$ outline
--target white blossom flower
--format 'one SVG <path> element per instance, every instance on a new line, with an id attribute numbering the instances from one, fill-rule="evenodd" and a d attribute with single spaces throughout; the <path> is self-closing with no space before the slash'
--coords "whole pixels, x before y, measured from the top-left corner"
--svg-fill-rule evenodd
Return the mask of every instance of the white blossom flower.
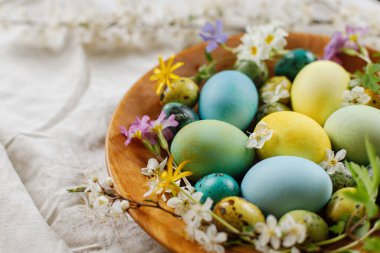
<path id="1" fill-rule="evenodd" d="M 122 210 L 121 201 L 119 200 L 115 200 L 117 201 L 114 201 L 110 209 L 111 214 L 115 217 L 117 218 L 121 217 L 121 216 L 124 212 L 123 208 Z"/>
<path id="2" fill-rule="evenodd" d="M 281 84 L 277 85 L 275 89 L 270 91 L 266 91 L 262 93 L 263 102 L 267 104 L 275 103 L 282 99 L 287 98 L 289 98 L 290 95 L 288 90 L 285 86 L 280 83 Z"/>
<path id="3" fill-rule="evenodd" d="M 272 248 L 267 245 L 264 245 L 258 244 L 258 241 L 256 241 L 255 248 L 257 251 L 265 253 L 282 253 L 282 251 L 272 249 Z"/>
<path id="4" fill-rule="evenodd" d="M 225 251 L 224 247 L 221 244 L 225 242 L 227 239 L 227 234 L 223 232 L 218 232 L 216 227 L 213 223 L 207 227 L 207 228 L 205 232 L 201 230 L 197 230 L 195 238 L 198 243 L 207 251 L 209 252 L 224 253 Z"/>
<path id="5" fill-rule="evenodd" d="M 297 223 L 291 215 L 288 215 L 285 219 L 285 220 L 281 222 L 280 226 L 283 236 L 283 241 L 282 243 L 284 247 L 288 248 L 294 246 L 295 244 L 299 244 L 303 243 L 306 238 L 306 234 L 307 230 L 305 224 L 299 223 Z"/>
<path id="6" fill-rule="evenodd" d="M 106 177 L 104 181 L 104 184 L 109 187 L 112 188 L 114 186 L 113 179 L 110 177 Z"/>
<path id="7" fill-rule="evenodd" d="M 277 221 L 275 217 L 273 215 L 269 215 L 266 220 L 266 223 L 260 222 L 256 223 L 255 227 L 256 233 L 257 231 L 259 235 L 257 243 L 259 245 L 265 246 L 269 244 L 270 244 L 272 248 L 276 250 L 280 248 L 281 242 L 281 237 L 282 235 L 280 227 L 277 225 Z"/>
<path id="8" fill-rule="evenodd" d="M 110 204 L 109 200 L 106 196 L 102 195 L 96 198 L 92 205 L 92 207 L 96 212 L 99 216 L 103 216 L 103 217 L 107 215 L 107 214 L 110 210 Z"/>
<path id="9" fill-rule="evenodd" d="M 263 67 L 262 66 L 263 61 L 269 59 L 270 53 L 270 47 L 264 43 L 262 38 L 259 34 L 255 33 L 251 34 L 247 32 L 247 33 L 242 36 L 241 40 L 242 44 L 239 45 L 236 50 L 238 60 L 249 60 L 255 62 L 259 67 Z"/>
<path id="10" fill-rule="evenodd" d="M 201 204 L 190 205 L 190 208 L 187 213 L 185 213 L 182 217 L 187 226 L 186 227 L 186 231 L 187 235 L 192 239 L 196 237 L 195 236 L 197 230 L 200 226 L 202 221 L 204 220 L 204 221 L 208 222 L 212 221 L 211 210 L 211 209 L 213 202 L 210 198 L 207 198 L 205 202 L 201 205 Z"/>
<path id="11" fill-rule="evenodd" d="M 322 168 L 326 170 L 328 174 L 333 174 L 337 171 L 339 171 L 344 172 L 345 168 L 343 163 L 339 161 L 345 160 L 344 159 L 346 155 L 346 150 L 344 149 L 339 150 L 335 156 L 334 151 L 328 149 L 327 151 L 326 149 L 326 154 L 325 158 L 327 158 L 319 164 Z"/>
<path id="12" fill-rule="evenodd" d="M 287 42 L 285 38 L 289 34 L 277 24 L 272 23 L 272 24 L 265 25 L 261 26 L 257 29 L 261 32 L 265 43 L 272 48 L 276 50 L 281 50 L 286 46 Z"/>
<path id="13" fill-rule="evenodd" d="M 159 178 L 158 176 L 154 176 L 154 177 L 148 180 L 147 184 L 149 189 L 148 190 L 143 196 L 143 197 L 147 197 L 151 195 L 158 186 L 158 185 L 160 182 Z M 159 194 L 163 191 L 161 190 L 160 190 L 155 193 Z"/>
<path id="14" fill-rule="evenodd" d="M 353 88 L 357 86 L 360 86 L 361 84 L 362 83 L 360 78 L 353 78 L 355 79 L 351 79 L 349 83 L 349 87 Z"/>
<path id="15" fill-rule="evenodd" d="M 273 130 L 269 129 L 267 124 L 266 123 L 262 121 L 257 124 L 253 133 L 251 134 L 250 135 L 246 144 L 246 147 L 249 149 L 255 148 L 260 149 L 264 146 L 265 142 L 271 139 L 273 132 Z"/>
<path id="16" fill-rule="evenodd" d="M 346 106 L 350 105 L 361 104 L 365 105 L 366 104 L 370 101 L 371 97 L 367 94 L 365 93 L 365 89 L 362 87 L 357 86 L 350 90 L 345 90 L 343 94 L 343 99 L 342 106 Z"/>
<path id="17" fill-rule="evenodd" d="M 290 253 L 301 253 L 299 249 L 295 247 L 293 247 L 292 246 L 291 251 Z"/>
<path id="18" fill-rule="evenodd" d="M 174 212 L 179 215 L 181 216 L 188 212 L 191 206 L 195 204 L 190 198 L 186 195 L 187 194 L 191 196 L 194 200 L 199 201 L 203 195 L 202 192 L 196 192 L 192 193 L 186 190 L 182 190 L 186 192 L 187 193 L 180 191 L 177 197 L 173 197 L 168 200 L 167 203 L 168 206 L 175 209 Z"/>
<path id="19" fill-rule="evenodd" d="M 125 212 L 130 208 L 130 204 L 129 201 L 125 200 L 122 200 L 120 204 L 122 210 Z"/>
<path id="20" fill-rule="evenodd" d="M 152 158 L 148 160 L 148 163 L 146 168 L 142 168 L 141 171 L 143 175 L 148 176 L 152 176 L 161 174 L 165 167 L 167 162 L 167 158 L 160 163 L 154 158 Z"/>

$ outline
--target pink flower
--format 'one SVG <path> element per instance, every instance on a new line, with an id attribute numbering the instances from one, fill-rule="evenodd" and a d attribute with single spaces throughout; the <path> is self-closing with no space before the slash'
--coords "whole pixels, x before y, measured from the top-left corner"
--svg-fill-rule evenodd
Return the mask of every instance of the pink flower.
<path id="1" fill-rule="evenodd" d="M 136 117 L 136 119 L 130 126 L 128 130 L 123 126 L 119 127 L 121 132 L 127 139 L 124 143 L 126 146 L 130 144 L 131 140 L 134 138 L 140 139 L 145 138 L 151 140 L 153 139 L 150 133 L 151 129 L 151 127 L 148 123 L 150 119 L 149 116 L 145 115 L 140 119 L 139 117 Z"/>
<path id="2" fill-rule="evenodd" d="M 335 32 L 332 36 L 329 42 L 326 46 L 324 50 L 324 54 L 323 59 L 327 60 L 331 60 L 341 64 L 341 62 L 338 57 L 338 54 L 342 52 L 343 49 L 352 49 L 357 51 L 361 47 L 363 47 L 361 39 L 367 33 L 369 29 L 366 27 L 355 27 L 347 26 L 345 32 Z"/>
<path id="3" fill-rule="evenodd" d="M 164 135 L 165 139 L 169 140 L 173 138 L 174 135 L 170 128 L 170 127 L 174 127 L 178 126 L 179 123 L 175 120 L 175 115 L 173 114 L 168 117 L 166 115 L 164 111 L 162 111 L 157 119 L 158 120 L 152 121 L 150 123 L 151 129 L 156 133 L 162 132 Z"/>

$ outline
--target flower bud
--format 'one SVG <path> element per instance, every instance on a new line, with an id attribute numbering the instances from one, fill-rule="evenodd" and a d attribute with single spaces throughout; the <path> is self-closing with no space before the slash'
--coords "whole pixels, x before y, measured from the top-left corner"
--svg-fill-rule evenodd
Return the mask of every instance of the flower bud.
<path id="1" fill-rule="evenodd" d="M 122 200 L 121 203 L 121 208 L 124 212 L 128 210 L 130 206 L 130 205 L 129 201 L 125 200 Z"/>

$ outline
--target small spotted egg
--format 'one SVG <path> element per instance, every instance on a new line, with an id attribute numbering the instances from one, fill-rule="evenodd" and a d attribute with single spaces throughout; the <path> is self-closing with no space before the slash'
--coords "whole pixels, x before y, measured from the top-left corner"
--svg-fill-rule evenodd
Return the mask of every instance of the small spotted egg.
<path id="1" fill-rule="evenodd" d="M 348 188 L 343 188 L 339 190 L 333 194 L 331 199 L 327 206 L 327 211 L 326 209 L 327 217 L 331 220 L 337 222 L 345 216 L 350 216 L 350 215 L 358 217 L 363 217 L 364 213 L 365 213 L 364 206 L 353 200 L 345 196 L 346 191 L 347 192 L 355 192 L 357 188 L 350 187 L 346 187 Z"/>
<path id="2" fill-rule="evenodd" d="M 166 104 L 172 102 L 178 102 L 187 106 L 192 107 L 197 103 L 198 99 L 199 91 L 199 87 L 189 78 L 179 78 L 172 83 L 171 87 L 167 87 L 163 93 L 161 95 L 160 99 L 163 104 Z"/>
<path id="3" fill-rule="evenodd" d="M 331 174 L 329 175 L 331 179 L 333 186 L 333 193 L 343 188 L 349 187 L 353 187 L 356 185 L 354 180 L 353 180 L 352 176 L 345 167 L 344 171 L 337 171 L 333 174 Z"/>
<path id="4" fill-rule="evenodd" d="M 268 69 L 266 65 L 264 63 L 262 66 L 258 66 L 255 62 L 248 60 L 240 60 L 235 63 L 234 69 L 248 76 L 254 83 L 257 88 L 261 87 L 266 80 L 268 79 Z"/>
<path id="5" fill-rule="evenodd" d="M 215 203 L 219 202 L 222 199 L 229 196 L 238 196 L 240 193 L 240 189 L 238 183 L 230 176 L 226 174 L 220 173 L 212 173 L 202 178 L 197 182 L 195 186 L 195 190 L 204 193 L 202 197 L 201 202 L 205 201 L 207 197 L 211 198 Z"/>
<path id="6" fill-rule="evenodd" d="M 317 242 L 325 240 L 328 238 L 328 234 L 329 230 L 328 226 L 324 220 L 318 215 L 312 212 L 304 210 L 293 210 L 283 215 L 279 222 L 280 225 L 284 223 L 289 216 L 293 218 L 295 222 L 300 223 L 305 225 L 307 230 L 307 236 L 306 241 L 309 242 Z"/>
<path id="7" fill-rule="evenodd" d="M 260 222 L 265 222 L 265 219 L 260 209 L 253 204 L 242 198 L 233 196 L 234 197 L 229 197 L 225 198 L 218 202 L 214 208 L 214 212 L 226 221 L 237 229 L 242 230 L 244 226 L 251 226 L 253 227 L 255 223 Z M 220 224 L 217 226 L 221 229 L 224 227 Z"/>
<path id="8" fill-rule="evenodd" d="M 175 116 L 175 120 L 179 123 L 177 127 L 175 127 L 176 132 L 177 131 L 184 127 L 192 122 L 199 120 L 199 117 L 196 112 L 189 107 L 183 104 L 175 102 L 170 102 L 172 103 L 165 104 L 162 109 L 166 114 L 168 116 L 174 114 Z"/>
<path id="9" fill-rule="evenodd" d="M 287 76 L 290 80 L 293 80 L 301 69 L 308 64 L 317 60 L 317 58 L 312 52 L 302 49 L 297 49 L 289 51 L 283 58 L 282 58 L 276 63 L 275 68 L 275 75 L 278 76 L 283 75 Z"/>

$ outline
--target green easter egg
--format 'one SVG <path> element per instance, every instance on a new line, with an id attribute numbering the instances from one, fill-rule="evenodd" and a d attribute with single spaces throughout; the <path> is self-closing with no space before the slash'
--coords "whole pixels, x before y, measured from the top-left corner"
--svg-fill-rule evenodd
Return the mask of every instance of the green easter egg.
<path id="1" fill-rule="evenodd" d="M 194 121 L 199 120 L 199 117 L 196 112 L 189 107 L 180 103 L 174 102 L 170 102 L 172 103 L 165 104 L 163 108 L 161 109 L 167 114 L 165 115 L 169 116 L 173 114 L 175 115 L 175 120 L 180 124 L 174 129 L 177 131 L 182 128 L 186 125 L 189 124 Z"/>
<path id="2" fill-rule="evenodd" d="M 176 102 L 192 107 L 197 103 L 198 99 L 199 91 L 199 87 L 189 78 L 179 78 L 172 83 L 171 87 L 167 87 L 161 95 L 160 99 L 163 104 L 166 104 L 172 102 Z"/>
<path id="3" fill-rule="evenodd" d="M 330 115 L 325 124 L 324 128 L 330 139 L 335 150 L 345 149 L 347 153 L 346 159 L 350 160 L 363 165 L 367 165 L 369 162 L 365 146 L 365 137 L 367 136 L 372 144 L 373 144 L 378 155 L 380 155 L 380 132 L 379 128 L 380 124 L 380 110 L 370 106 L 360 105 L 354 105 L 341 108 Z"/>
<path id="4" fill-rule="evenodd" d="M 234 69 L 246 75 L 253 81 L 257 88 L 260 88 L 265 82 L 268 78 L 269 73 L 267 67 L 264 63 L 263 67 L 259 67 L 255 62 L 247 60 L 240 60 L 235 63 Z"/>
<path id="5" fill-rule="evenodd" d="M 253 150 L 245 148 L 248 137 L 238 128 L 230 124 L 221 121 L 213 120 L 200 120 L 189 124 L 180 130 L 175 137 L 171 146 L 171 152 L 176 163 L 179 164 L 183 161 L 187 160 L 191 162 L 185 168 L 193 173 L 192 180 L 197 180 L 206 175 L 213 173 L 224 173 L 236 178 L 243 176 L 245 172 L 249 169 L 253 162 L 255 154 Z"/>
<path id="6" fill-rule="evenodd" d="M 317 242 L 325 240 L 328 238 L 328 234 L 329 230 L 328 226 L 324 220 L 318 215 L 312 212 L 304 210 L 294 210 L 287 213 L 283 216 L 282 217 L 279 222 L 280 225 L 285 221 L 288 216 L 290 216 L 298 223 L 305 224 L 307 231 L 307 237 L 305 241 L 308 242 Z"/>

